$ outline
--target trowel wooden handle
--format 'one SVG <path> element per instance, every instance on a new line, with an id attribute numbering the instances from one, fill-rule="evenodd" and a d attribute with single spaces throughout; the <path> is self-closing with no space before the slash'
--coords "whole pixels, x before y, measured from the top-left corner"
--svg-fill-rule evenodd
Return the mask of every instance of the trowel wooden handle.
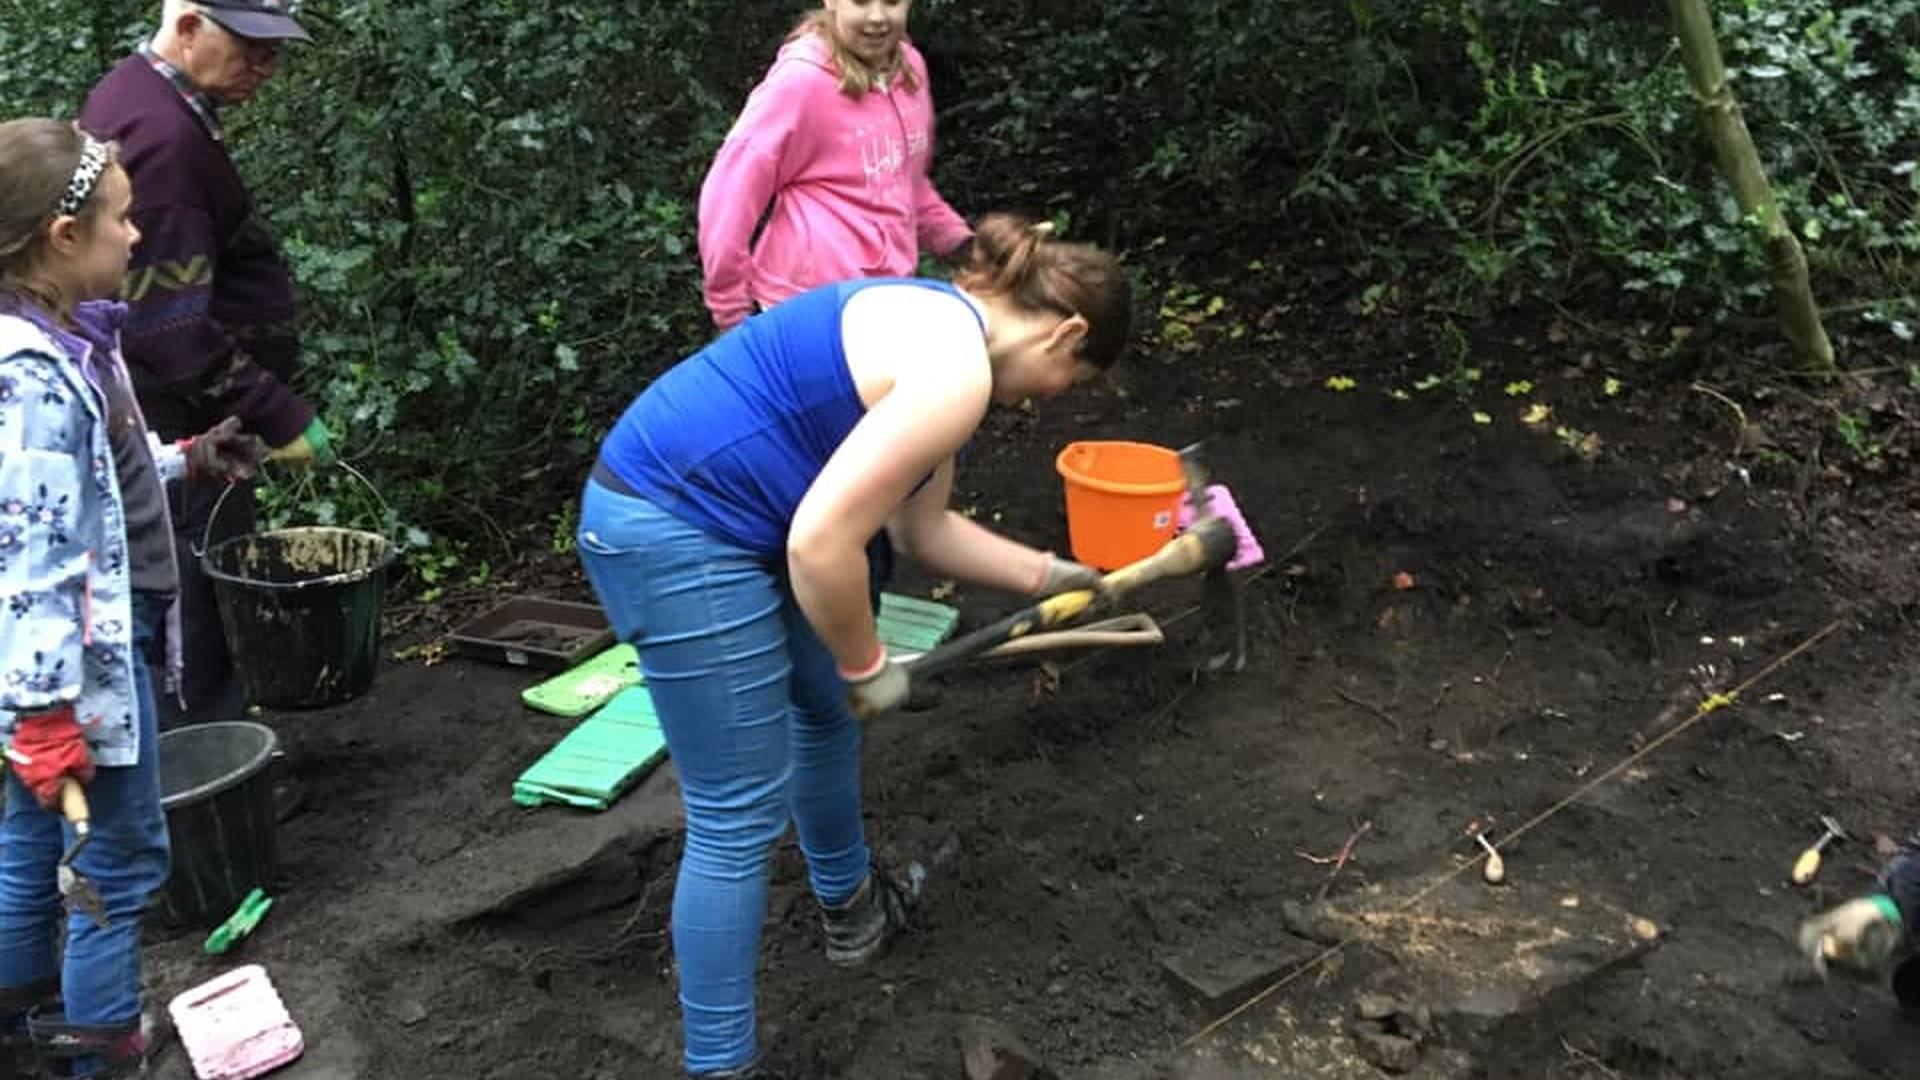
<path id="1" fill-rule="evenodd" d="M 1796 861 L 1791 873 L 1791 881 L 1798 886 L 1808 884 L 1818 872 L 1823 856 L 1821 844 L 1816 844 L 1803 852 Z"/>
<path id="2" fill-rule="evenodd" d="M 90 821 L 90 807 L 83 787 L 77 779 L 67 775 L 63 780 L 61 792 L 61 807 L 63 815 L 70 824 L 78 825 Z"/>

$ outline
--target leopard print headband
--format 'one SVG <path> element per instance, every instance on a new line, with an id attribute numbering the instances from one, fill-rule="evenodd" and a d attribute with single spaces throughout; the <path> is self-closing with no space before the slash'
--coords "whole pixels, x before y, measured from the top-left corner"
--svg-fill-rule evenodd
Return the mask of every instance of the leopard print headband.
<path id="1" fill-rule="evenodd" d="M 83 135 L 84 143 L 81 155 L 57 208 L 57 213 L 62 216 L 76 216 L 85 206 L 106 168 L 109 158 L 108 145 L 88 135 Z"/>

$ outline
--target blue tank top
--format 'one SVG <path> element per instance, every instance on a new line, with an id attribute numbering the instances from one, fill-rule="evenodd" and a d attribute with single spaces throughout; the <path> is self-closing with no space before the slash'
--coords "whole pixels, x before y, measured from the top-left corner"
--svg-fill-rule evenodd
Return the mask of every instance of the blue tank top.
<path id="1" fill-rule="evenodd" d="M 911 284 L 947 293 L 966 304 L 954 286 L 937 280 L 903 277 L 862 279 L 816 287 L 747 320 L 654 380 L 629 406 L 601 446 L 599 463 L 635 492 L 708 533 L 748 550 L 772 556 L 784 553 L 790 523 L 799 504 L 824 465 L 866 411 L 847 366 L 840 321 L 845 304 L 861 290 L 883 284 Z"/>

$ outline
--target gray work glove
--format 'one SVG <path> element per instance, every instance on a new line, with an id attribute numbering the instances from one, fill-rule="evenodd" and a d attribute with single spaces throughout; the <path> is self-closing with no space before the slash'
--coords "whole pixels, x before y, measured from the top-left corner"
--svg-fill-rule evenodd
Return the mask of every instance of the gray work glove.
<path id="1" fill-rule="evenodd" d="M 258 471 L 262 453 L 258 439 L 242 431 L 240 419 L 230 416 L 202 434 L 185 441 L 184 452 L 188 477 L 195 479 L 215 478 L 231 482 L 240 482 L 252 479 Z"/>
<path id="2" fill-rule="evenodd" d="M 1071 591 L 1082 590 L 1099 591 L 1105 575 L 1094 568 L 1048 553 L 1049 562 L 1035 595 L 1044 598 Z"/>
<path id="3" fill-rule="evenodd" d="M 911 692 L 911 680 L 906 668 L 887 657 L 869 674 L 861 676 L 849 676 L 843 671 L 842 676 L 847 679 L 848 686 L 847 697 L 849 710 L 854 716 L 865 722 L 906 704 Z"/>
<path id="4" fill-rule="evenodd" d="M 1875 971 L 1884 965 L 1902 938 L 1903 926 L 1899 909 L 1889 896 L 1875 895 L 1851 900 L 1802 922 L 1798 935 L 1798 945 L 1818 972 L 1825 973 L 1830 962 L 1860 971 Z"/>

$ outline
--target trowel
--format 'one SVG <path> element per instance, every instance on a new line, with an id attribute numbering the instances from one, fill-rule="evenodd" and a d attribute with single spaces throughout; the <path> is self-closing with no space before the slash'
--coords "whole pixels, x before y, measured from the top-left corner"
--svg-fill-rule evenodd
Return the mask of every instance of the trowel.
<path id="1" fill-rule="evenodd" d="M 70 911 L 77 911 L 87 916 L 102 930 L 110 926 L 104 903 L 92 882 L 73 865 L 78 856 L 91 841 L 90 809 L 82 784 L 75 778 L 67 775 L 62 782 L 61 807 L 63 816 L 75 831 L 75 840 L 64 852 L 57 866 L 57 880 L 59 891 Z"/>

